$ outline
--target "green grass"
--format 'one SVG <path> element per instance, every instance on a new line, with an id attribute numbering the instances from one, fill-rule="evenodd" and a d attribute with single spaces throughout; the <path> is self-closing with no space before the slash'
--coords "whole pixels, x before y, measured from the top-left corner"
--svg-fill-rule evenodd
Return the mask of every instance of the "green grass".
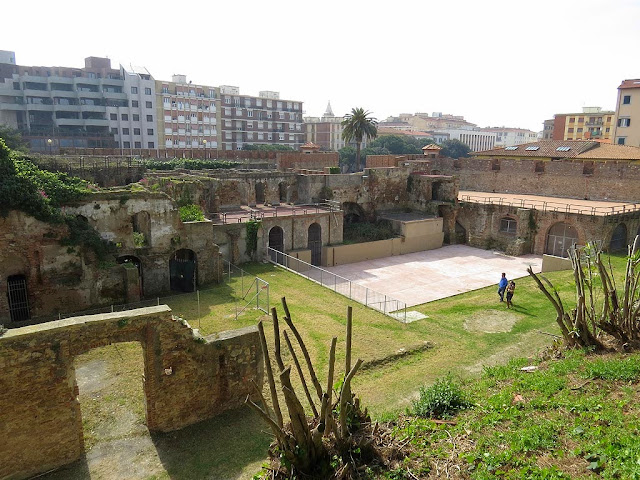
<path id="1" fill-rule="evenodd" d="M 474 406 L 454 416 L 455 424 L 439 425 L 424 419 L 407 417 L 403 420 L 396 434 L 411 440 L 413 452 L 404 469 L 421 469 L 431 471 L 446 468 L 460 473 L 463 478 L 480 479 L 529 479 L 590 478 L 592 473 L 598 473 L 601 478 L 640 478 L 640 426 L 638 403 L 640 399 L 640 387 L 636 370 L 631 380 L 626 367 L 640 363 L 640 354 L 611 354 L 594 358 L 582 352 L 571 352 L 565 359 L 542 362 L 530 361 L 514 361 L 505 366 L 485 369 L 480 379 L 463 384 L 464 393 L 473 399 Z M 538 370 L 529 373 L 519 370 L 524 363 L 538 365 Z M 608 380 L 600 380 L 602 372 L 612 372 Z M 617 374 L 621 365 L 624 374 Z"/>

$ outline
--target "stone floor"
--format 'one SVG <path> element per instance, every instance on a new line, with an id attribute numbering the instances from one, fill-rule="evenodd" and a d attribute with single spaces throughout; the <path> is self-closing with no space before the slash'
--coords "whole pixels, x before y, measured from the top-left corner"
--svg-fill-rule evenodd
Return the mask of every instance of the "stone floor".
<path id="1" fill-rule="evenodd" d="M 406 303 L 409 307 L 492 285 L 497 285 L 503 271 L 509 280 L 527 276 L 526 269 L 531 264 L 535 273 L 541 271 L 542 257 L 534 255 L 511 257 L 498 252 L 470 247 L 465 245 L 454 245 L 432 250 L 325 268 L 329 271 L 361 285 Z"/>

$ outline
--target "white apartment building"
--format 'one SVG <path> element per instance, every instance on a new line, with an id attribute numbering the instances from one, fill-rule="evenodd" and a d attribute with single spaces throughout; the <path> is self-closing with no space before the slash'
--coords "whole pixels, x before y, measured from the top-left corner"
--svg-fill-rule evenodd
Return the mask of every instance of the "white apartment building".
<path id="1" fill-rule="evenodd" d="M 487 132 L 477 129 L 445 129 L 438 132 L 448 134 L 450 140 L 456 139 L 469 146 L 472 152 L 476 152 L 493 149 L 495 145 L 497 136 L 496 132 Z"/>
<path id="2" fill-rule="evenodd" d="M 526 129 L 506 127 L 487 127 L 480 130 L 484 132 L 494 133 L 496 134 L 495 147 L 501 147 L 525 144 L 526 143 L 537 142 L 537 133 Z"/>

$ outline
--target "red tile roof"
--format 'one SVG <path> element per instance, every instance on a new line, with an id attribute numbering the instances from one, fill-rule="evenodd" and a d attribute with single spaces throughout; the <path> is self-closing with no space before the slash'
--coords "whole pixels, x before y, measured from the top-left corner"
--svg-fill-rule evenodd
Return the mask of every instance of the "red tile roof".
<path id="1" fill-rule="evenodd" d="M 619 89 L 640 88 L 640 79 L 626 79 L 628 80 L 623 80 L 622 84 L 617 88 Z"/>
<path id="2" fill-rule="evenodd" d="M 640 147 L 628 146 L 609 144 L 591 140 L 585 141 L 542 140 L 542 141 L 523 144 L 511 147 L 505 147 L 484 151 L 472 153 L 472 156 L 487 157 L 527 157 L 550 158 L 566 158 L 612 160 L 640 160 Z M 568 150 L 557 150 L 562 147 L 569 148 Z"/>

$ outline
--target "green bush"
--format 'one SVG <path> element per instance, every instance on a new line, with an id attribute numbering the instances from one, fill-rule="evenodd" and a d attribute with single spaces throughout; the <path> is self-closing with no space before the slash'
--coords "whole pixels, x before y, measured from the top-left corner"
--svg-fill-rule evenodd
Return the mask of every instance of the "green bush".
<path id="1" fill-rule="evenodd" d="M 461 386 L 453 379 L 451 375 L 447 375 L 446 377 L 439 379 L 431 387 L 421 387 L 420 392 L 419 399 L 413 402 L 413 414 L 417 416 L 429 418 L 442 418 L 450 416 L 459 410 L 468 408 L 471 404 Z"/>
<path id="2" fill-rule="evenodd" d="M 337 174 L 341 173 L 341 171 L 340 167 L 336 167 L 338 166 L 334 167 L 329 167 L 329 173 L 332 174 Z"/>
<path id="3" fill-rule="evenodd" d="M 201 221 L 205 220 L 204 214 L 200 205 L 190 204 L 179 207 L 179 211 L 180 217 L 183 222 L 197 221 Z"/>
<path id="4" fill-rule="evenodd" d="M 344 243 L 360 243 L 394 238 L 396 235 L 390 222 L 386 220 L 381 220 L 375 223 L 367 223 L 369 222 L 345 224 L 343 228 L 343 237 Z"/>
<path id="5" fill-rule="evenodd" d="M 213 159 L 209 160 L 191 159 L 175 159 L 165 161 L 155 160 L 148 160 L 144 162 L 145 168 L 153 170 L 163 170 L 186 169 L 192 170 L 211 169 L 226 169 L 235 168 L 241 164 L 239 162 Z"/>

